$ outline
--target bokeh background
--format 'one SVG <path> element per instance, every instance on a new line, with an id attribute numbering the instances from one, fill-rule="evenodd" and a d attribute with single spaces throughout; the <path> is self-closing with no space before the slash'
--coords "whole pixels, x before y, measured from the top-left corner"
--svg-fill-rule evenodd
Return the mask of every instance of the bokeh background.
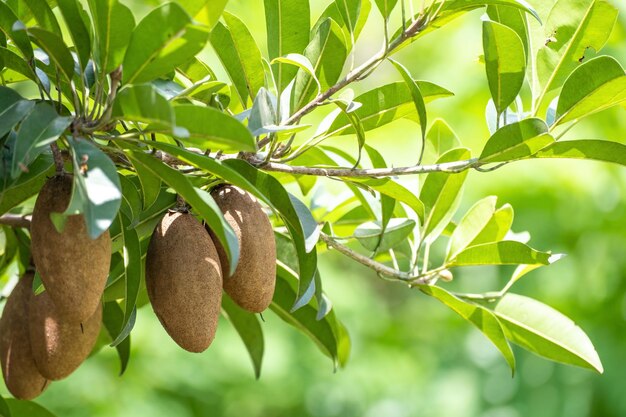
<path id="1" fill-rule="evenodd" d="M 514 231 L 530 231 L 534 248 L 567 253 L 566 259 L 530 274 L 515 286 L 513 291 L 542 300 L 574 319 L 589 334 L 604 364 L 604 375 L 549 362 L 516 348 L 518 369 L 514 379 L 500 355 L 479 332 L 436 301 L 404 287 L 379 280 L 375 274 L 335 253 L 326 253 L 319 261 L 325 289 L 351 336 L 353 347 L 348 366 L 334 373 L 331 361 L 320 353 L 313 343 L 269 312 L 264 315 L 265 355 L 261 379 L 255 381 L 249 358 L 233 327 L 222 318 L 215 343 L 203 354 L 189 354 L 178 348 L 162 329 L 149 306 L 140 309 L 132 336 L 132 356 L 126 375 L 118 378 L 119 364 L 114 349 L 105 348 L 68 379 L 53 384 L 37 401 L 60 416 L 187 417 L 205 416 L 424 417 L 617 417 L 626 415 L 626 193 L 626 169 L 594 162 L 545 160 L 516 163 L 490 173 L 470 172 L 460 212 L 484 196 L 498 195 L 500 204 L 511 203 L 516 211 Z M 432 81 L 453 91 L 455 96 L 428 105 L 430 121 L 442 116 L 476 155 L 489 136 L 484 114 L 489 94 L 481 62 L 481 10 L 470 13 L 403 50 L 395 57 L 407 66 L 415 78 Z M 414 163 L 418 150 L 418 125 L 402 120 L 369 133 L 367 140 L 397 166 Z M 626 111 L 616 107 L 580 123 L 567 137 L 602 139 L 626 142 Z M 504 268 L 474 268 L 455 272 L 455 287 L 470 291 L 499 290 L 511 272 Z M 231 0 L 226 8 L 245 20 L 262 48 L 266 48 L 262 0 Z M 357 64 L 381 47 L 381 21 L 375 8 L 356 48 Z M 622 11 L 606 50 L 626 65 L 626 1 L 612 0 Z M 370 78 L 354 87 L 357 92 L 400 79 L 392 66 L 384 64 Z M 311 0 L 313 22 L 330 1 Z M 354 137 L 334 138 L 328 143 L 353 149 Z M 320 182 L 317 194 L 342 191 L 336 185 Z M 224 75 L 210 48 L 203 54 L 219 74 Z M 130 3 L 142 16 L 148 7 Z"/>

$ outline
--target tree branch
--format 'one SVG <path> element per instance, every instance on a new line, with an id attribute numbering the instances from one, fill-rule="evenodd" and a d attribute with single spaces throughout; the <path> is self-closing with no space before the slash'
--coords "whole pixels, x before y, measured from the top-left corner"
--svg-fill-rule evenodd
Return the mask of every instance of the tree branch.
<path id="1" fill-rule="evenodd" d="M 5 225 L 12 227 L 16 227 L 29 229 L 31 224 L 31 217 L 32 216 L 28 215 L 3 214 L 5 215 L 0 216 L 0 224 Z"/>
<path id="2" fill-rule="evenodd" d="M 332 238 L 324 233 L 320 233 L 320 239 L 328 245 L 328 247 L 332 248 L 380 274 L 388 277 L 392 277 L 400 281 L 413 285 L 428 285 L 431 280 L 437 276 L 437 271 L 431 271 L 427 274 L 421 274 L 415 275 L 394 269 L 356 252 Z"/>
<path id="3" fill-rule="evenodd" d="M 262 170 L 287 173 L 291 174 L 316 176 L 335 177 L 386 177 L 406 175 L 426 174 L 433 172 L 437 172 L 458 173 L 471 168 L 475 168 L 480 166 L 477 158 L 438 164 L 428 165 L 418 165 L 405 167 L 362 169 L 356 169 L 340 167 L 332 167 L 326 168 L 318 167 L 296 166 L 273 162 L 265 163 L 248 157 L 248 161 Z"/>

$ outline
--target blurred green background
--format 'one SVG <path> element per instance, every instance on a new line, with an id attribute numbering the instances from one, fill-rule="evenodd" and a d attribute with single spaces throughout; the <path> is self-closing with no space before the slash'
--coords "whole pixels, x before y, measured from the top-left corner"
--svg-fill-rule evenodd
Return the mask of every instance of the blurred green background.
<path id="1" fill-rule="evenodd" d="M 269 312 L 264 315 L 265 355 L 261 379 L 256 382 L 245 348 L 229 322 L 222 320 L 213 346 L 202 354 L 186 353 L 175 345 L 158 323 L 149 306 L 140 309 L 132 339 L 132 356 L 126 375 L 118 377 L 119 365 L 114 349 L 105 348 L 64 381 L 54 383 L 37 401 L 62 417 L 79 416 L 230 416 L 499 417 L 617 417 L 626 415 L 624 387 L 626 380 L 626 169 L 599 163 L 544 160 L 515 163 L 491 173 L 470 172 L 460 212 L 484 196 L 498 195 L 500 204 L 511 203 L 516 211 L 514 231 L 530 231 L 534 248 L 569 254 L 564 260 L 531 274 L 514 287 L 514 292 L 529 295 L 553 306 L 575 320 L 591 337 L 605 366 L 604 375 L 548 362 L 517 348 L 518 371 L 514 378 L 494 347 L 472 327 L 436 301 L 404 287 L 379 280 L 375 274 L 335 253 L 326 253 L 319 262 L 326 291 L 352 336 L 353 350 L 347 367 L 334 373 L 331 363 L 309 340 Z M 489 97 L 481 56 L 481 11 L 475 11 L 426 36 L 396 56 L 417 78 L 435 82 L 453 91 L 457 95 L 428 105 L 430 121 L 441 116 L 451 125 L 466 146 L 478 153 L 489 135 L 483 113 Z M 418 126 L 409 121 L 399 121 L 369 134 L 367 140 L 397 166 L 414 163 L 418 150 Z M 626 113 L 620 107 L 589 118 L 570 132 L 567 137 L 626 141 Z M 476 268 L 455 271 L 454 287 L 469 291 L 498 290 L 508 278 L 510 269 Z M 265 49 L 265 27 L 262 1 L 231 0 L 227 9 L 244 19 L 259 43 Z M 375 8 L 357 48 L 357 64 L 381 47 L 381 21 Z M 626 65 L 626 1 L 613 0 L 622 12 L 606 51 Z M 392 66 L 384 64 L 366 81 L 354 87 L 357 92 L 400 79 Z M 354 137 L 333 138 L 329 143 L 353 149 Z M 313 0 L 312 15 L 315 20 L 328 2 Z M 210 49 L 204 55 L 220 75 L 224 74 Z M 320 182 L 318 192 L 344 190 L 335 184 Z M 140 15 L 148 10 L 134 4 Z"/>

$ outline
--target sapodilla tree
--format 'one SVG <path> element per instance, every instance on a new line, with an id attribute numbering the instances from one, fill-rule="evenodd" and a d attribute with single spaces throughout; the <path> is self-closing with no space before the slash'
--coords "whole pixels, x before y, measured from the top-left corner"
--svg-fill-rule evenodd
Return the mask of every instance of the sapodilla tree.
<path id="1" fill-rule="evenodd" d="M 78 0 L 40 1 L 0 1 L 0 137 L 2 146 L 0 209 L 4 247 L 0 265 L 1 281 L 47 292 L 59 313 L 78 307 L 66 300 L 90 301 L 74 316 L 81 325 L 104 302 L 102 320 L 112 345 L 119 351 L 123 371 L 128 365 L 130 338 L 145 287 L 145 256 L 171 209 L 205 224 L 207 229 L 194 227 L 200 242 L 211 242 L 220 250 L 219 265 L 212 254 L 214 283 L 220 274 L 226 286 L 246 260 L 246 245 L 220 204 L 219 189 L 225 185 L 246 193 L 261 204 L 250 222 L 269 215 L 275 239 L 265 235 L 253 244 L 276 248 L 261 269 L 276 272 L 269 309 L 313 339 L 336 366 L 345 366 L 350 351 L 349 335 L 325 296 L 317 262 L 325 250 L 335 250 L 390 280 L 435 298 L 483 332 L 514 370 L 515 364 L 511 342 L 545 358 L 602 372 L 602 364 L 586 334 L 564 315 L 537 300 L 510 292 L 512 285 L 529 272 L 558 260 L 561 256 L 534 249 L 511 234 L 513 209 L 490 196 L 477 202 L 456 222 L 452 220 L 469 170 L 489 171 L 515 161 L 539 158 L 592 159 L 626 165 L 626 146 L 607 140 L 576 139 L 566 133 L 585 117 L 626 100 L 626 73 L 613 57 L 601 55 L 585 60 L 587 46 L 599 52 L 610 34 L 618 10 L 609 2 L 560 0 L 542 17 L 524 0 L 453 0 L 428 2 L 416 14 L 406 1 L 335 0 L 318 16 L 311 16 L 308 1 L 265 0 L 268 55 L 263 55 L 242 19 L 223 10 L 225 2 L 181 0 L 160 5 L 138 21 L 124 2 L 89 0 L 86 11 Z M 453 95 L 449 90 L 410 73 L 393 54 L 475 8 L 486 12 L 482 25 L 486 88 L 491 93 L 486 122 L 492 132 L 481 149 L 468 150 L 442 120 L 429 121 L 427 103 Z M 412 166 L 396 166 L 367 142 L 368 131 L 406 117 L 419 123 L 409 135 L 418 139 L 421 151 Z M 504 288 L 481 294 L 453 293 L 445 287 L 456 269 L 470 265 L 519 265 Z M 263 347 L 261 320 L 224 294 L 220 307 L 241 335 L 251 355 L 256 376 L 260 375 Z M 46 271 L 90 258 L 89 249 L 105 236 L 102 254 L 89 268 L 108 271 L 107 278 L 70 274 L 57 292 Z M 354 47 L 368 18 L 380 13 L 385 33 L 382 50 L 358 63 Z M 64 204 L 51 203 L 41 219 L 48 226 L 38 237 L 33 202 L 47 192 L 44 183 L 71 178 L 71 193 Z M 209 267 L 198 267 L 196 285 L 182 287 L 183 294 L 161 294 L 161 304 L 190 295 L 199 302 L 219 303 L 219 296 L 206 283 Z M 307 196 L 330 180 L 341 181 L 353 196 L 310 212 Z M 349 87 L 368 77 L 386 60 L 397 70 L 397 78 L 354 97 Z M 2 328 L 25 320 L 27 297 L 22 294 L 7 301 Z M 29 362 L 23 370 L 42 387 L 8 388 L 18 397 L 34 397 L 48 383 Z M 45 244 L 55 245 L 55 233 L 64 237 L 64 261 L 39 257 Z M 229 77 L 221 80 L 198 55 L 209 45 Z M 356 144 L 354 153 L 333 147 L 337 136 L 346 136 Z M 448 249 L 442 257 L 431 256 L 430 248 L 444 240 Z M 23 274 L 29 269 L 32 249 L 36 274 Z M 214 335 L 210 335 L 192 350 L 202 350 Z M 168 321 L 181 318 L 165 316 L 159 317 L 171 333 Z M 531 94 L 519 95 L 526 83 Z M 69 297 L 57 295 L 72 287 Z M 212 294 L 194 293 L 204 287 Z M 181 244 L 190 245 L 179 232 Z"/>

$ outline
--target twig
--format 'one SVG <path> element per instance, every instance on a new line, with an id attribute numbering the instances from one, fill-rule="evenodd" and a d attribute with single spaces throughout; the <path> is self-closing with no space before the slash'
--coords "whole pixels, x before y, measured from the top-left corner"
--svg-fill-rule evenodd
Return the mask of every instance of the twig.
<path id="1" fill-rule="evenodd" d="M 56 169 L 56 174 L 59 175 L 64 173 L 64 158 L 62 153 L 59 148 L 57 143 L 55 142 L 54 142 L 50 144 Z"/>
<path id="2" fill-rule="evenodd" d="M 29 229 L 31 224 L 31 216 L 29 215 L 3 214 L 5 215 L 0 216 L 0 224 L 6 225 L 12 227 L 16 227 Z"/>

